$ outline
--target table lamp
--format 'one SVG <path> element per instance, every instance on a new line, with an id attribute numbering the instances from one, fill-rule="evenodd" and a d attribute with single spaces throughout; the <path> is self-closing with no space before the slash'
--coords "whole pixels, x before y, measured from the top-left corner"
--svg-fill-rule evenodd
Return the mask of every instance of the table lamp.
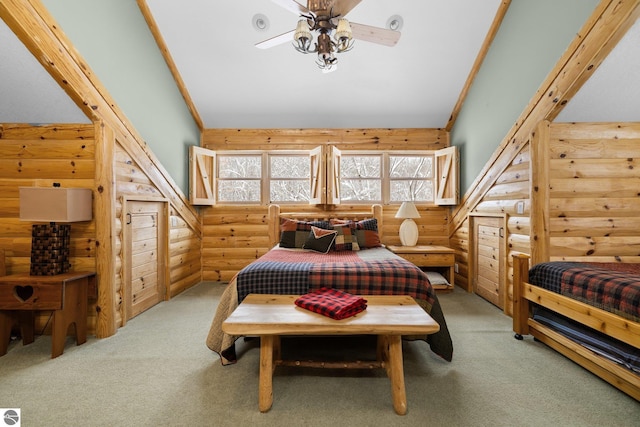
<path id="1" fill-rule="evenodd" d="M 399 233 L 400 240 L 403 246 L 415 246 L 418 240 L 418 236 L 419 234 L 417 225 L 413 219 L 414 218 L 420 218 L 420 215 L 414 203 L 409 201 L 410 202 L 403 202 L 395 216 L 395 218 L 403 218 L 404 220 L 400 226 Z"/>
<path id="2" fill-rule="evenodd" d="M 70 267 L 69 259 L 70 235 L 70 222 L 88 221 L 92 220 L 92 190 L 80 188 L 62 188 L 56 186 L 52 187 L 20 187 L 20 221 L 44 222 L 48 224 L 32 224 L 32 239 L 30 273 L 34 276 L 44 276 L 60 274 L 68 271 Z"/>

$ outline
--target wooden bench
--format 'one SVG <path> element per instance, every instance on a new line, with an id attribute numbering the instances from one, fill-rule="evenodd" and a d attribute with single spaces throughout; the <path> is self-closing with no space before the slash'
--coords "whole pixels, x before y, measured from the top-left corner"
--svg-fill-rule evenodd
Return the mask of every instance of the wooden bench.
<path id="1" fill-rule="evenodd" d="M 378 339 L 376 367 L 384 368 L 391 382 L 391 389 L 394 408 L 397 414 L 404 415 L 407 409 L 403 367 L 401 336 L 431 334 L 439 331 L 439 324 L 435 321 L 409 296 L 365 296 L 368 302 L 368 307 L 364 312 L 344 320 L 336 320 L 298 307 L 293 303 L 298 296 L 283 295 L 249 294 L 222 325 L 223 332 L 233 335 L 256 335 L 260 337 L 259 410 L 264 413 L 271 408 L 273 400 L 272 387 L 272 377 L 275 366 L 289 364 L 281 359 L 280 344 L 280 336 L 287 335 L 307 336 L 312 335 L 377 335 Z M 339 367 L 356 367 L 340 363 Z M 327 367 L 326 363 L 317 365 Z"/>
<path id="2" fill-rule="evenodd" d="M 52 358 L 57 357 L 63 353 L 68 329 L 72 323 L 75 327 L 76 343 L 80 345 L 86 342 L 87 328 L 87 296 L 88 288 L 95 285 L 95 272 L 69 272 L 50 276 L 32 276 L 27 273 L 20 273 L 7 276 L 0 276 L 0 356 L 6 355 L 9 343 L 11 328 L 16 322 L 20 324 L 24 346 L 34 341 L 34 325 L 35 311 L 53 311 L 52 334 Z"/>

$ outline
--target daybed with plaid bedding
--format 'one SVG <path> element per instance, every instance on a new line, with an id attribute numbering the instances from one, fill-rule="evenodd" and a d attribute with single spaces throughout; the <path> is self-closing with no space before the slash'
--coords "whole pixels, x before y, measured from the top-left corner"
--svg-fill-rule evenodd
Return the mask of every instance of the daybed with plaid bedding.
<path id="1" fill-rule="evenodd" d="M 222 364 L 234 363 L 236 358 L 234 344 L 238 337 L 224 334 L 221 328 L 224 321 L 249 293 L 302 295 L 322 287 L 333 288 L 356 295 L 411 295 L 425 311 L 440 324 L 440 329 L 438 333 L 426 336 L 412 337 L 426 340 L 434 352 L 450 362 L 452 355 L 452 341 L 438 299 L 425 273 L 413 264 L 399 257 L 383 247 L 365 249 L 358 251 L 332 251 L 325 254 L 296 249 L 288 249 L 276 247 L 242 270 L 229 284 L 222 295 L 207 338 L 207 347 L 221 355 Z"/>
<path id="2" fill-rule="evenodd" d="M 640 400 L 640 265 L 621 263 L 569 262 L 561 261 L 539 263 L 529 269 L 528 257 L 522 255 L 514 257 L 514 329 L 517 338 L 521 339 L 523 335 L 529 334 L 560 352 L 636 399 Z"/>

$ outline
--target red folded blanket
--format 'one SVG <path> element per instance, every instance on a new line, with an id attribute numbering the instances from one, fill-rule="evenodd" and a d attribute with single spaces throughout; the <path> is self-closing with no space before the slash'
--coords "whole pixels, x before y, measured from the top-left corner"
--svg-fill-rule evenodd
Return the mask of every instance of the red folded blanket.
<path id="1" fill-rule="evenodd" d="M 338 320 L 344 319 L 355 315 L 365 310 L 367 306 L 367 299 L 338 290 L 324 287 L 301 296 L 295 300 L 295 304 L 300 307 L 329 317 Z"/>

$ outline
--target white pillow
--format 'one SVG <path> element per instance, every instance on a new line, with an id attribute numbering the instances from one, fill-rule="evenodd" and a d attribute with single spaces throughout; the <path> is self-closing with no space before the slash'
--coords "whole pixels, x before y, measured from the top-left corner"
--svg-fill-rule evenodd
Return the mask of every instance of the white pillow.
<path id="1" fill-rule="evenodd" d="M 432 285 L 445 285 L 449 286 L 450 285 L 448 281 L 439 273 L 434 271 L 425 271 L 428 277 L 429 281 Z"/>

